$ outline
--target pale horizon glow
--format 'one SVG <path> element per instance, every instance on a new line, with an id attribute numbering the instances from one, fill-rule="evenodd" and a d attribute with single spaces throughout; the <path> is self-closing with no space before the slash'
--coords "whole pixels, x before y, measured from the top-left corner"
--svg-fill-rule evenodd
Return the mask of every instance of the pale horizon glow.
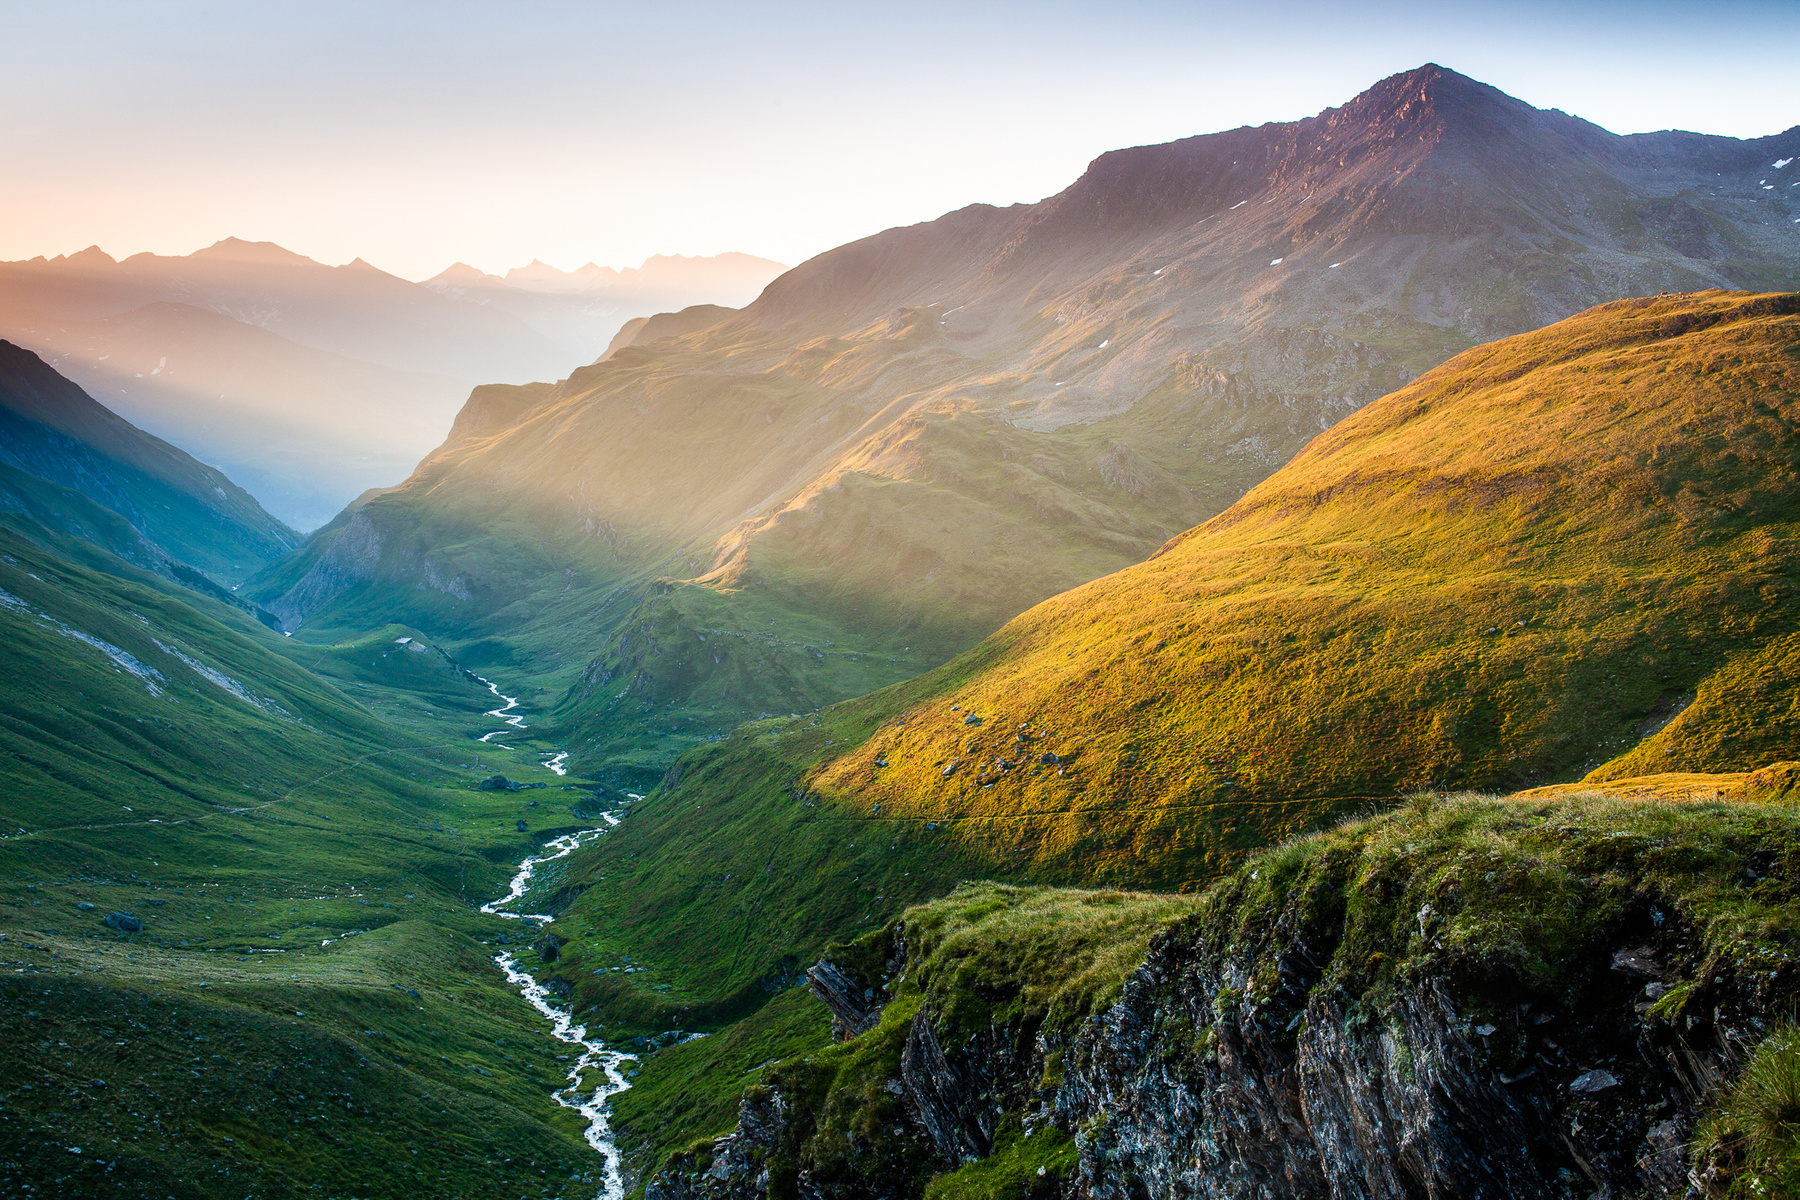
<path id="1" fill-rule="evenodd" d="M 828 4 L 536 4 L 515 10 L 465 3 L 221 5 L 81 1 L 12 8 L 0 139 L 9 169 L 0 197 L 0 260 L 69 254 L 96 244 L 113 256 L 189 253 L 229 236 L 272 242 L 334 266 L 358 258 L 408 279 L 426 279 L 460 260 L 497 276 L 537 258 L 559 268 L 636 266 L 651 255 L 744 252 L 793 265 L 838 244 L 975 203 L 1031 203 L 1066 187 L 1098 153 L 1245 125 L 1297 119 L 1343 103 L 1382 77 L 1434 60 L 1543 108 L 1558 108 L 1620 133 L 1676 128 L 1750 138 L 1800 124 L 1800 5 L 1770 0 L 1726 0 L 1708 5 L 1521 2 L 1419 6 L 1294 3 L 1258 7 L 1130 0 L 1110 6 L 922 3 L 878 12 Z"/>

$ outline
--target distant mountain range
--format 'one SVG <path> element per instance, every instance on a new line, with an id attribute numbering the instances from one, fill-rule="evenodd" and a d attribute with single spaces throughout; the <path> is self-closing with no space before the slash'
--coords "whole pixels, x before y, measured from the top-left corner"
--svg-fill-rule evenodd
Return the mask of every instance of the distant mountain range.
<path id="1" fill-rule="evenodd" d="M 676 303 L 746 298 L 782 268 L 738 254 L 716 259 L 654 259 L 641 270 L 576 272 L 567 278 L 611 282 L 604 295 L 582 291 L 542 264 L 512 272 L 494 288 L 464 289 L 405 281 L 360 261 L 334 268 L 274 245 L 228 239 L 188 256 L 136 255 L 118 262 L 95 247 L 71 256 L 0 264 L 0 334 L 36 351 L 131 420 L 229 471 L 288 522 L 304 530 L 319 526 L 367 487 L 395 483 L 440 439 L 457 406 L 478 383 L 556 380 L 599 355 L 623 321 Z"/>
<path id="2" fill-rule="evenodd" d="M 1107 153 L 1066 190 L 1036 205 L 976 206 L 837 248 L 782 275 L 743 311 L 685 335 L 623 348 L 527 400 L 435 453 L 411 479 L 345 518 L 256 586 L 292 627 L 364 627 L 394 615 L 571 686 L 562 717 L 594 753 L 656 757 L 756 713 L 798 711 L 907 677 L 967 647 L 1034 602 L 1148 556 L 1174 534 L 1222 511 L 1325 428 L 1461 350 L 1626 295 L 1718 287 L 1776 291 L 1800 286 L 1798 130 L 1752 141 L 1675 132 L 1622 137 L 1431 65 L 1391 78 L 1318 117 Z"/>

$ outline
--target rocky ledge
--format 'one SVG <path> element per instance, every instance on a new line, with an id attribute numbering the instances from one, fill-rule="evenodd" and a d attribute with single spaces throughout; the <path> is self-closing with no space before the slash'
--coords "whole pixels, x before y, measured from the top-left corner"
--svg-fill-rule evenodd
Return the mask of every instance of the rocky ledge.
<path id="1" fill-rule="evenodd" d="M 1583 796 L 1545 801 L 1437 800 L 1261 855 L 1198 900 L 971 885 L 832 955 L 809 973 L 814 993 L 832 1008 L 842 1044 L 768 1069 L 743 1098 L 736 1131 L 674 1158 L 647 1185 L 649 1200 L 803 1197 L 1284 1198 L 1640 1198 L 1733 1194 L 1753 1176 L 1744 1134 L 1710 1111 L 1744 1062 L 1791 1017 L 1800 998 L 1800 815 L 1784 805 L 1631 802 Z"/>

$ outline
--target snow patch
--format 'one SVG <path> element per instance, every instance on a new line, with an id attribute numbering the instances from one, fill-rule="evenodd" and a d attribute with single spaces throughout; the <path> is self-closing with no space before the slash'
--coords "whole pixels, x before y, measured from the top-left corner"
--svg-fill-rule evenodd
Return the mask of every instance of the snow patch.
<path id="1" fill-rule="evenodd" d="M 1105 340 L 1101 343 L 1097 349 L 1105 349 L 1110 343 L 1110 338 Z"/>
<path id="2" fill-rule="evenodd" d="M 1343 264 L 1339 263 L 1334 263 L 1329 265 L 1328 269 L 1335 269 Z"/>
<path id="3" fill-rule="evenodd" d="M 1791 157 L 1778 160 L 1772 164 L 1773 168 L 1778 169 L 1784 168 L 1795 160 Z"/>
<path id="4" fill-rule="evenodd" d="M 1278 265 L 1285 260 L 1282 258 L 1277 258 L 1270 262 L 1270 266 Z"/>
<path id="5" fill-rule="evenodd" d="M 1241 201 L 1231 207 L 1228 211 L 1235 211 L 1235 209 L 1242 206 L 1248 202 L 1246 201 Z"/>

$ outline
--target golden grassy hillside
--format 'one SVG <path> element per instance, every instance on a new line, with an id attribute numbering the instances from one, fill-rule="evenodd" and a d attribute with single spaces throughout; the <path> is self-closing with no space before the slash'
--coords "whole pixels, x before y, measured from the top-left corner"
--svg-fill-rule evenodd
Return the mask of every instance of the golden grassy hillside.
<path id="1" fill-rule="evenodd" d="M 1063 877 L 1173 883 L 1215 875 L 1235 848 L 1284 836 L 1319 818 L 1418 788 L 1515 787 L 1575 778 L 1744 769 L 1794 755 L 1800 736 L 1788 663 L 1797 650 L 1795 421 L 1800 418 L 1800 296 L 1710 292 L 1611 303 L 1534 333 L 1470 350 L 1320 436 L 1294 461 L 1217 518 L 1175 539 L 1150 561 L 1059 596 L 1017 618 L 974 653 L 943 668 L 943 685 L 883 722 L 864 742 L 817 767 L 810 784 L 824 798 L 888 820 L 949 823 L 964 843 L 1002 848 Z"/>

